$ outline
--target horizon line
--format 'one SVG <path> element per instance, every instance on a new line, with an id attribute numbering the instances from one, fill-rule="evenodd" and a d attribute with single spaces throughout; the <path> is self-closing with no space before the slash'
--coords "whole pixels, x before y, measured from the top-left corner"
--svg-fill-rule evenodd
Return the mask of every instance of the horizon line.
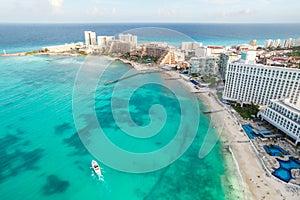
<path id="1" fill-rule="evenodd" d="M 144 22 L 138 21 L 134 22 L 130 21 L 110 22 L 66 22 L 42 22 L 1 22 L 0 20 L 0 24 L 300 24 L 300 22 L 187 22 L 189 21 L 185 22 L 168 21 L 164 22 L 160 21 L 152 21 L 154 22 L 148 21 Z"/>

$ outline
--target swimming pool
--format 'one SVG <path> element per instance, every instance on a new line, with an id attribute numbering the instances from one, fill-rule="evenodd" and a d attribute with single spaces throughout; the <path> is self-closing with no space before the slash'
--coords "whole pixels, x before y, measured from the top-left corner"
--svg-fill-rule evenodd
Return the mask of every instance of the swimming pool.
<path id="1" fill-rule="evenodd" d="M 244 124 L 246 125 L 242 125 L 242 127 L 246 133 L 249 138 L 249 139 L 253 139 L 259 137 L 259 135 L 255 134 L 253 130 L 253 127 L 249 124 Z"/>
<path id="2" fill-rule="evenodd" d="M 263 147 L 264 149 L 269 155 L 274 156 L 281 156 L 290 155 L 287 151 L 283 149 L 279 146 L 275 145 L 264 145 Z"/>
<path id="3" fill-rule="evenodd" d="M 281 180 L 285 182 L 289 182 L 291 179 L 292 178 L 290 170 L 288 170 L 283 168 L 279 168 L 275 170 L 272 174 L 273 175 Z"/>
<path id="4" fill-rule="evenodd" d="M 279 162 L 280 166 L 277 170 L 276 168 L 275 171 L 271 174 L 282 180 L 286 182 L 289 182 L 292 178 L 291 173 L 291 169 L 300 169 L 300 161 L 295 159 L 294 157 L 290 157 L 289 160 L 285 161 L 278 158 L 275 159 Z"/>

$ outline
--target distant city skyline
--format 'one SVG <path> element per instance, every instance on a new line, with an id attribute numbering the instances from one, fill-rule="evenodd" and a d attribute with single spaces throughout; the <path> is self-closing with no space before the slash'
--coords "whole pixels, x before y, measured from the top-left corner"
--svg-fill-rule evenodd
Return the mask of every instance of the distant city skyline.
<path id="1" fill-rule="evenodd" d="M 300 2 L 296 0 L 283 1 L 281 0 L 254 0 L 250 1 L 240 0 L 162 0 L 143 1 L 131 0 L 126 1 L 116 0 L 80 0 L 76 1 L 66 0 L 31 0 L 19 1 L 15 0 L 9 1 L 0 0 L 1 5 L 0 20 L 1 23 L 27 23 L 81 23 L 128 22 L 187 22 L 210 23 L 295 23 L 299 22 L 300 14 L 299 15 Z"/>

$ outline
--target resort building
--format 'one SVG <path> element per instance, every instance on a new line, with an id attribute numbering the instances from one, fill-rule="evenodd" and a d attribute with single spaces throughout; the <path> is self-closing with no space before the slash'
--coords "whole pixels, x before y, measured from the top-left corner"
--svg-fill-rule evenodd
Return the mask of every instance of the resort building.
<path id="1" fill-rule="evenodd" d="M 257 46 L 257 40 L 251 40 L 249 44 L 251 46 Z"/>
<path id="2" fill-rule="evenodd" d="M 229 59 L 229 55 L 228 55 L 224 53 L 220 54 L 219 60 L 217 65 L 218 67 L 218 72 L 220 76 L 223 79 L 221 80 L 225 80 L 226 70 L 228 63 Z"/>
<path id="3" fill-rule="evenodd" d="M 130 46 L 132 50 L 137 48 L 137 42 L 138 44 L 137 37 L 136 35 L 128 34 L 119 34 L 119 40 L 122 42 L 130 43 Z"/>
<path id="4" fill-rule="evenodd" d="M 300 46 L 300 38 L 297 38 L 295 42 L 295 45 L 293 46 Z"/>
<path id="5" fill-rule="evenodd" d="M 190 74 L 210 75 L 215 75 L 217 74 L 216 61 L 214 57 L 202 57 L 198 58 L 196 57 L 192 57 L 190 60 Z"/>
<path id="6" fill-rule="evenodd" d="M 289 38 L 289 39 L 284 40 L 283 47 L 286 48 L 291 48 L 293 46 L 294 42 L 293 38 Z"/>
<path id="7" fill-rule="evenodd" d="M 211 56 L 211 49 L 208 48 L 204 46 L 199 46 L 201 47 L 197 47 L 195 50 L 195 57 L 202 57 Z"/>
<path id="8" fill-rule="evenodd" d="M 184 53 L 176 51 L 168 51 L 168 52 L 162 59 L 160 63 L 162 65 L 172 65 L 170 66 L 178 64 L 179 62 L 183 62 L 185 61 L 185 57 Z"/>
<path id="9" fill-rule="evenodd" d="M 274 39 L 272 46 L 272 47 L 276 48 L 281 46 L 281 40 L 279 39 L 275 40 Z"/>
<path id="10" fill-rule="evenodd" d="M 200 70 L 199 66 L 200 64 L 199 58 L 195 57 L 192 57 L 189 62 L 189 74 L 199 74 Z"/>
<path id="11" fill-rule="evenodd" d="M 96 33 L 91 31 L 86 31 L 84 32 L 85 36 L 85 42 L 86 46 L 98 45 L 97 44 L 96 37 Z"/>
<path id="12" fill-rule="evenodd" d="M 109 44 L 116 39 L 115 38 L 114 36 L 99 36 L 97 37 L 98 47 L 101 48 L 105 48 L 109 47 Z"/>
<path id="13" fill-rule="evenodd" d="M 163 57 L 168 53 L 167 44 L 168 43 L 145 43 L 142 50 L 142 56 L 147 56 L 155 58 L 159 58 Z"/>
<path id="14" fill-rule="evenodd" d="M 110 53 L 122 53 L 120 54 L 130 53 L 131 49 L 131 43 L 127 42 L 120 41 L 118 40 L 114 40 L 113 42 L 112 40 L 108 51 Z"/>
<path id="15" fill-rule="evenodd" d="M 217 67 L 218 75 L 223 79 L 221 80 L 225 80 L 226 72 L 228 64 L 232 62 L 240 59 L 241 57 L 240 55 L 233 52 L 227 51 L 227 53 L 221 53 L 217 61 Z"/>
<path id="16" fill-rule="evenodd" d="M 265 43 L 265 48 L 268 48 L 272 46 L 273 44 L 273 40 L 269 39 L 270 40 L 266 40 Z"/>
<path id="17" fill-rule="evenodd" d="M 300 97 L 300 69 L 277 67 L 271 66 L 267 66 L 260 64 L 255 64 L 254 55 L 244 52 L 242 55 L 242 59 L 238 61 L 230 63 L 228 66 L 226 74 L 226 81 L 223 96 L 224 99 L 228 100 L 237 101 L 243 103 L 253 103 L 261 105 L 268 105 L 270 99 L 290 98 L 290 103 L 295 104 Z"/>
<path id="18" fill-rule="evenodd" d="M 196 42 L 182 42 L 181 45 L 181 50 L 185 52 L 188 52 L 195 51 L 197 48 L 202 46 L 202 43 Z"/>
<path id="19" fill-rule="evenodd" d="M 259 112 L 258 115 L 259 116 L 263 119 L 267 121 L 274 126 L 286 134 L 293 139 L 294 139 L 296 144 L 300 141 L 300 98 L 296 105 L 290 103 L 290 100 L 286 99 L 281 99 L 279 100 L 270 100 L 269 104 L 264 111 Z"/>

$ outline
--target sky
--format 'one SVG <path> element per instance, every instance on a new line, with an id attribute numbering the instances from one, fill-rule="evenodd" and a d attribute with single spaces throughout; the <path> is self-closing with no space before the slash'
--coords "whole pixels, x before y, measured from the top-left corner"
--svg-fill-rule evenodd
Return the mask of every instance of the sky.
<path id="1" fill-rule="evenodd" d="M 92 23 L 123 22 L 169 22 L 222 23 L 300 23 L 300 0 L 22 0 L 0 0 L 0 23 Z"/>

